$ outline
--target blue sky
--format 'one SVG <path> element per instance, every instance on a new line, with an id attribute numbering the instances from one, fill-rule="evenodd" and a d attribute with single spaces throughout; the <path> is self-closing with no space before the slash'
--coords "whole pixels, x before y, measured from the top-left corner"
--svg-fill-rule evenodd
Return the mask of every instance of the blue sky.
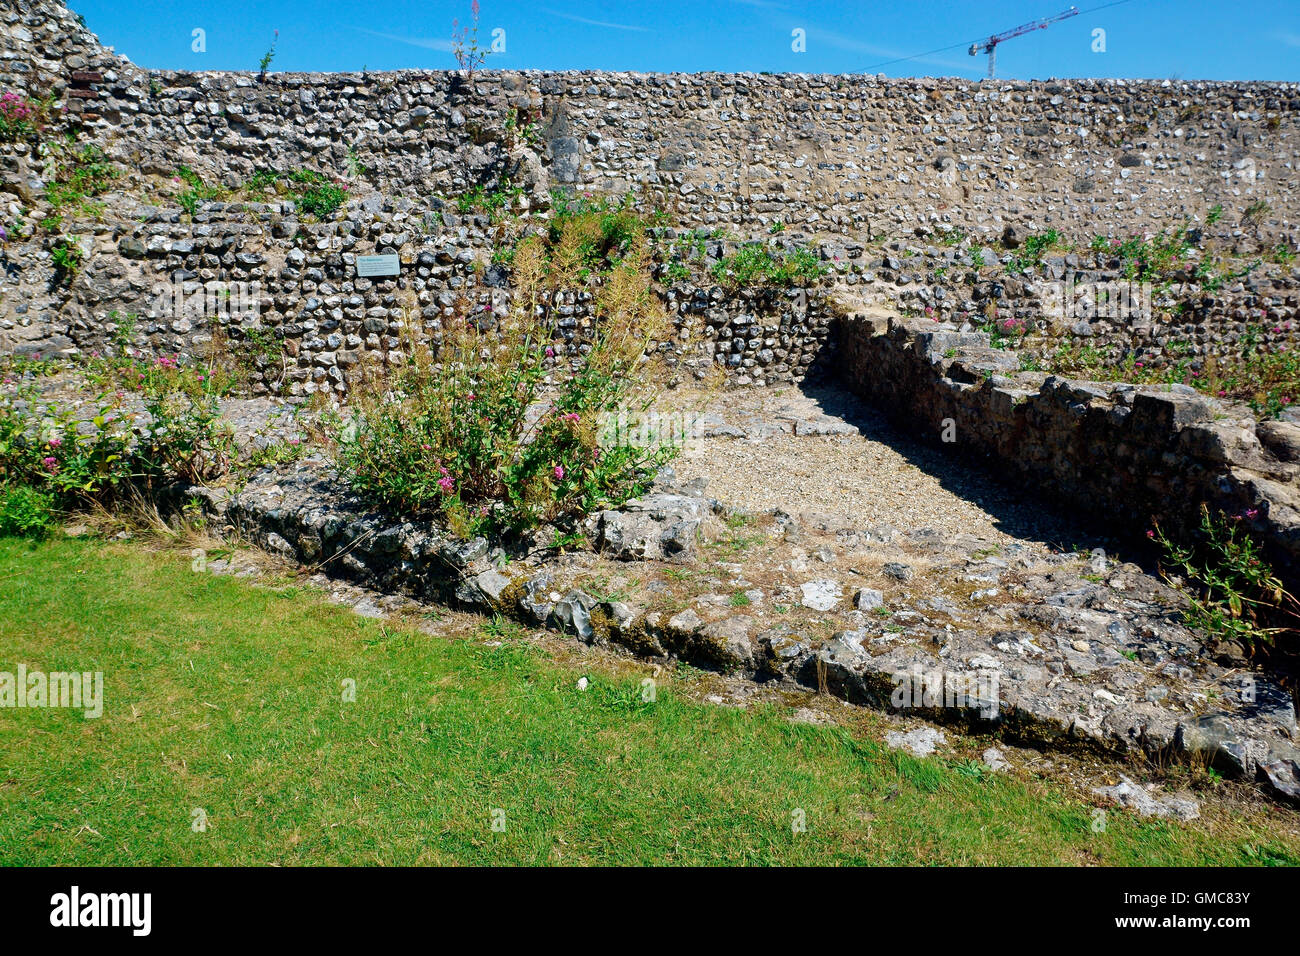
<path id="1" fill-rule="evenodd" d="M 505 52 L 488 58 L 485 68 L 588 69 L 662 71 L 883 72 L 890 75 L 984 76 L 987 58 L 966 53 L 969 42 L 1068 9 L 1069 0 L 830 0 L 604 0 L 482 0 L 479 45 L 489 46 L 494 28 L 504 30 Z M 254 69 L 279 29 L 273 70 L 444 69 L 456 66 L 449 47 L 453 20 L 469 21 L 470 0 L 69 0 L 102 40 L 144 67 L 170 69 Z M 1072 76 L 1300 80 L 1300 0 L 1130 0 L 1098 10 L 1107 0 L 1075 0 L 1079 15 L 998 46 L 998 77 L 1023 79 Z M 804 30 L 805 53 L 792 50 L 794 30 Z M 205 52 L 193 51 L 195 29 L 204 31 Z M 956 48 L 901 62 L 886 62 L 951 46 Z M 1093 51 L 1102 30 L 1105 51 Z"/>

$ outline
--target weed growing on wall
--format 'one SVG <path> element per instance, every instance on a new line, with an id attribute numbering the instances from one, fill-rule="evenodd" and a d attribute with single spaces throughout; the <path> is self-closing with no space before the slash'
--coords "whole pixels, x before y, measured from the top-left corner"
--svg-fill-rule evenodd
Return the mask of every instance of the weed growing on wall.
<path id="1" fill-rule="evenodd" d="M 49 231 L 58 231 L 65 217 L 90 216 L 98 219 L 103 210 L 93 199 L 107 191 L 120 173 L 110 162 L 100 148 L 92 144 L 76 149 L 72 139 L 53 144 L 48 149 L 45 196 L 52 209 L 41 223 Z"/>
<path id="2" fill-rule="evenodd" d="M 46 100 L 35 100 L 25 95 L 9 91 L 0 94 L 0 142 L 35 141 L 44 128 L 53 105 L 53 97 Z"/>
<path id="3" fill-rule="evenodd" d="M 81 248 L 74 239 L 61 238 L 54 242 L 51 248 L 51 262 L 54 267 L 56 280 L 61 283 L 66 283 L 72 280 L 80 269 L 83 259 L 83 253 Z"/>
<path id="4" fill-rule="evenodd" d="M 814 253 L 809 250 L 775 251 L 759 243 L 750 243 L 715 263 L 711 270 L 712 277 L 719 283 L 729 288 L 775 286 L 779 287 L 802 286 L 813 283 L 827 271 Z"/>
<path id="5" fill-rule="evenodd" d="M 220 199 L 226 194 L 222 187 L 208 185 L 196 171 L 186 166 L 180 166 L 176 172 L 176 181 L 183 183 L 186 188 L 177 196 L 177 200 L 186 213 L 192 218 L 196 215 L 200 203 Z"/>
<path id="6" fill-rule="evenodd" d="M 1007 265 L 1007 270 L 1014 274 L 1022 274 L 1041 265 L 1046 252 L 1059 247 L 1063 244 L 1063 238 L 1056 229 L 1050 229 L 1043 233 L 1028 236 L 1022 243 L 1020 251 Z"/>
<path id="7" fill-rule="evenodd" d="M 1237 515 L 1218 514 L 1202 504 L 1199 530 L 1185 542 L 1174 542 L 1157 524 L 1147 535 L 1161 547 L 1165 572 L 1174 571 L 1186 580 L 1182 589 L 1189 592 L 1190 606 L 1185 616 L 1186 623 L 1218 638 L 1237 641 L 1249 649 L 1272 645 L 1280 634 L 1294 634 L 1296 624 L 1300 622 L 1300 603 L 1287 591 L 1269 563 L 1262 557 L 1262 548 L 1250 533 L 1247 524 L 1258 515 L 1253 509 Z"/>
<path id="8" fill-rule="evenodd" d="M 1192 357 L 1190 343 L 1175 341 L 1166 346 L 1171 359 L 1157 366 L 1132 354 L 1122 355 L 1114 348 L 1099 348 L 1089 343 L 1063 345 L 1035 363 L 1041 370 L 1099 381 L 1118 381 L 1136 384 L 1183 384 L 1215 397 L 1246 402 L 1258 417 L 1275 418 L 1300 400 L 1300 355 L 1284 346 L 1272 351 L 1265 346 L 1263 331 L 1257 326 L 1251 326 L 1239 337 L 1236 352 L 1220 356 Z"/>

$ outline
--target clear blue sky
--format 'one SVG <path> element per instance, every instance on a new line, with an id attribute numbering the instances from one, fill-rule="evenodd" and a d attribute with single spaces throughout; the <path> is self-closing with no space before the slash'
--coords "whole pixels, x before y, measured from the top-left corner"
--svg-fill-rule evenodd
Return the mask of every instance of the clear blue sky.
<path id="1" fill-rule="evenodd" d="M 479 41 L 486 48 L 496 27 L 505 31 L 505 53 L 489 57 L 485 68 L 588 69 L 663 71 L 882 72 L 892 75 L 983 76 L 987 58 L 969 55 L 964 47 L 972 41 L 1068 9 L 1069 0 L 829 0 L 605 0 L 482 0 Z M 170 69 L 254 69 L 279 29 L 273 70 L 339 70 L 455 67 L 449 46 L 453 20 L 469 21 L 470 0 L 73 0 L 69 4 L 102 39 L 143 67 Z M 1132 0 L 1094 11 L 1107 0 L 1076 0 L 1077 16 L 1002 44 L 998 50 L 998 77 L 1023 79 L 1072 76 L 1300 80 L 1300 0 Z M 792 30 L 803 29 L 807 52 L 793 52 Z M 958 47 L 904 62 L 882 63 L 952 45 Z M 194 29 L 203 29 L 206 52 L 192 51 Z M 1094 30 L 1104 30 L 1105 52 L 1094 52 Z"/>

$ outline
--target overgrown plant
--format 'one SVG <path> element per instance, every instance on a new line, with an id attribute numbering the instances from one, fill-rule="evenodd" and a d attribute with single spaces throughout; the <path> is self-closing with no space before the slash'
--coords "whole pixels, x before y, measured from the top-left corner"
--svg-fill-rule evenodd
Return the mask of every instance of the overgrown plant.
<path id="1" fill-rule="evenodd" d="M 0 401 L 0 509 L 12 533 L 38 528 L 41 512 L 52 520 L 57 513 L 93 506 L 109 506 L 128 493 L 147 493 L 161 484 L 178 480 L 192 483 L 217 479 L 225 473 L 233 446 L 232 431 L 217 413 L 216 394 L 203 370 L 181 367 L 172 358 L 158 358 L 142 376 L 141 392 L 147 418 L 130 410 L 122 389 L 109 389 L 89 408 L 46 401 L 39 416 L 30 413 L 35 395 L 20 383 L 15 401 Z"/>
<path id="2" fill-rule="evenodd" d="M 1173 541 L 1156 523 L 1147 535 L 1159 545 L 1163 554 L 1162 574 L 1174 569 L 1190 587 L 1183 587 L 1191 605 L 1185 613 L 1185 622 L 1221 639 L 1239 641 L 1249 649 L 1272 646 L 1279 634 L 1294 634 L 1300 619 L 1300 603 L 1285 588 L 1269 563 L 1262 557 L 1262 548 L 1249 531 L 1246 523 L 1258 516 L 1254 508 L 1237 515 L 1215 513 L 1202 503 L 1199 530 L 1186 542 Z"/>
<path id="3" fill-rule="evenodd" d="M 472 24 L 460 28 L 458 20 L 453 20 L 452 45 L 452 52 L 460 68 L 471 76 L 484 62 L 491 51 L 480 49 L 477 43 L 478 24 L 480 13 L 480 6 L 478 0 L 472 0 L 471 7 Z"/>
<path id="4" fill-rule="evenodd" d="M 599 508 L 612 506 L 646 490 L 657 469 L 677 451 L 671 444 L 644 446 L 601 431 L 607 415 L 639 397 L 645 350 L 666 322 L 640 262 L 625 262 L 615 269 L 596 297 L 597 329 L 567 377 L 544 393 L 557 331 L 533 309 L 498 319 L 489 312 L 462 315 L 450 321 L 433 344 L 420 343 L 413 329 L 408 334 L 410 358 L 396 371 L 354 392 L 353 415 L 338 431 L 340 459 L 354 487 L 381 504 L 402 513 L 440 516 L 454 535 L 520 531 L 545 523 L 565 523 Z M 537 301 L 546 272 L 540 239 L 532 238 L 516 256 L 516 280 L 521 302 Z"/>
<path id="5" fill-rule="evenodd" d="M 798 249 L 787 252 L 774 252 L 761 243 L 750 243 L 743 246 L 734 253 L 717 261 L 711 269 L 712 278 L 720 284 L 733 288 L 764 286 L 803 286 L 813 283 L 827 271 L 814 253 L 806 249 Z"/>
<path id="6" fill-rule="evenodd" d="M 276 45 L 278 41 L 278 28 L 273 32 L 273 40 L 271 45 L 261 58 L 259 62 L 259 81 L 265 81 L 267 72 L 276 54 Z"/>
<path id="7" fill-rule="evenodd" d="M 11 91 L 0 94 L 0 142 L 14 142 L 34 140 L 43 126 L 43 116 L 48 110 L 48 104 Z"/>

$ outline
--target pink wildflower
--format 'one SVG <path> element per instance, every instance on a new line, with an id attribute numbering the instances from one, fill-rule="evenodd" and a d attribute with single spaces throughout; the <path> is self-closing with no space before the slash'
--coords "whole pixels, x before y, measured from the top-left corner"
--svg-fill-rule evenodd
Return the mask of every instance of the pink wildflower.
<path id="1" fill-rule="evenodd" d="M 565 475 L 565 468 L 561 465 L 556 465 L 554 468 L 554 475 L 557 480 L 562 480 Z"/>
<path id="2" fill-rule="evenodd" d="M 440 488 L 444 493 L 449 494 L 453 491 L 454 485 L 454 481 L 449 477 L 442 477 L 437 483 Z"/>

